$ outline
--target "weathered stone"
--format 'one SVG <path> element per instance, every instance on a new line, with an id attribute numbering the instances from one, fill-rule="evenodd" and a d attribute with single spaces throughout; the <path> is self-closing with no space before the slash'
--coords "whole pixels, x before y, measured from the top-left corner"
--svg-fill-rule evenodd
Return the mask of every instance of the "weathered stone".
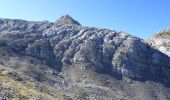
<path id="1" fill-rule="evenodd" d="M 156 34 L 148 40 L 148 43 L 157 49 L 169 56 L 170 56 L 170 29 L 165 29 L 167 30 L 164 30 Z"/>
<path id="2" fill-rule="evenodd" d="M 77 21 L 73 19 L 73 18 L 68 15 L 64 15 L 66 16 L 63 16 L 55 22 L 58 24 L 63 25 L 70 25 L 68 24 L 77 25 L 82 25 Z"/>
<path id="3" fill-rule="evenodd" d="M 116 98 L 131 100 L 142 100 L 144 94 L 147 100 L 156 100 L 164 98 L 170 99 L 169 95 L 170 79 L 170 58 L 151 46 L 143 40 L 123 32 L 118 32 L 110 30 L 94 28 L 84 27 L 70 17 L 68 16 L 64 16 L 55 23 L 43 22 L 31 22 L 20 20 L 0 19 L 0 49 L 3 53 L 0 56 L 0 61 L 8 67 L 8 66 L 22 73 L 30 78 L 31 77 L 32 82 L 38 82 L 41 88 L 43 83 L 44 84 L 54 89 L 59 92 L 64 90 L 71 98 L 75 99 L 77 95 L 81 96 L 81 93 L 90 93 L 85 97 L 100 100 L 112 100 L 112 94 Z M 18 81 L 24 80 L 19 74 L 12 74 L 9 76 Z M 150 94 L 154 92 L 157 97 Z M 41 92 L 45 91 L 44 87 Z M 161 42 L 157 44 L 164 44 Z"/>

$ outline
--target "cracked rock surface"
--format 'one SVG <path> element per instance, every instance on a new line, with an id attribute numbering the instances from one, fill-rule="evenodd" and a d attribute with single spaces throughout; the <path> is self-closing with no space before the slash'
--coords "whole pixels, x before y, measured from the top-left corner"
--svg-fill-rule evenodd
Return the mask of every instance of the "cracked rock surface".
<path id="1" fill-rule="evenodd" d="M 38 22 L 10 19 L 0 19 L 0 64 L 3 66 L 2 69 L 14 71 L 20 75 L 23 75 L 29 78 L 22 78 L 23 81 L 30 81 L 40 85 L 36 86 L 37 91 L 47 92 L 43 88 L 43 84 L 46 84 L 46 88 L 50 89 L 49 98 L 52 99 L 52 98 L 62 100 L 100 100 L 137 100 L 170 100 L 170 58 L 166 55 L 162 53 L 143 40 L 134 36 L 128 34 L 124 32 L 119 32 L 112 30 L 81 26 L 78 22 L 70 22 L 70 17 L 68 23 L 68 14 L 57 21 L 63 20 L 67 23 L 51 23 L 46 21 Z M 35 98 L 46 99 L 45 97 L 36 95 Z"/>

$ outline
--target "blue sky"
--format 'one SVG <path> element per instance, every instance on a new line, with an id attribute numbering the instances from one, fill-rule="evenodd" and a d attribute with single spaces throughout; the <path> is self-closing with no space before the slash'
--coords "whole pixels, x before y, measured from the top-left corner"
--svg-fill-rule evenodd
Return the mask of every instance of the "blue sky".
<path id="1" fill-rule="evenodd" d="M 169 28 L 170 26 L 170 0 L 0 0 L 0 18 L 5 18 L 22 19 L 34 21 L 38 21 L 47 20 L 51 22 L 53 22 L 63 15 L 68 14 L 78 21 L 84 26 L 88 26 L 104 28 L 112 29 L 120 31 L 124 31 L 144 39 L 147 39 L 155 33 L 161 31 L 162 29 Z"/>

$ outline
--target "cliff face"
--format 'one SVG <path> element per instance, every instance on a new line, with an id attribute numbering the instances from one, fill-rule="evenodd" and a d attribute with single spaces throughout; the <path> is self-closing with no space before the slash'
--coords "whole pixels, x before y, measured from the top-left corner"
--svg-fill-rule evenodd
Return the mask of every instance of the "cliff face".
<path id="1" fill-rule="evenodd" d="M 20 83 L 25 82 L 35 85 L 35 91 L 38 92 L 37 95 L 33 95 L 34 98 L 39 99 L 47 99 L 47 97 L 43 95 L 48 93 L 48 99 L 65 99 L 66 100 L 71 99 L 96 100 L 100 99 L 105 100 L 123 99 L 136 100 L 136 99 L 143 100 L 143 99 L 150 100 L 160 100 L 158 99 L 166 100 L 170 99 L 169 95 L 170 71 L 170 58 L 164 54 L 150 46 L 148 43 L 136 37 L 127 34 L 127 33 L 104 29 L 92 28 L 80 26 L 77 21 L 70 21 L 70 17 L 67 15 L 58 20 L 57 23 L 41 22 L 30 22 L 22 20 L 0 19 L 0 61 L 2 68 L 2 72 L 7 71 L 6 75 L 13 80 L 13 76 L 17 76 L 9 73 L 14 72 L 23 79 Z M 14 98 L 15 97 L 6 96 L 2 95 L 7 98 Z M 61 20 L 68 23 L 59 23 Z M 44 94 L 38 95 L 39 91 Z M 27 97 L 31 97 L 28 92 Z M 46 89 L 50 91 L 47 93 Z M 17 87 L 16 90 L 20 91 Z M 12 91 L 11 87 L 9 87 Z"/>

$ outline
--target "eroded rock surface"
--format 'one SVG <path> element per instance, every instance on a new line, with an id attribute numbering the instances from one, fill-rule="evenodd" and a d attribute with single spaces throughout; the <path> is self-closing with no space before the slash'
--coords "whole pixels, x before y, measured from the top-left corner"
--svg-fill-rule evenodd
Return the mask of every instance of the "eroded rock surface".
<path id="1" fill-rule="evenodd" d="M 56 95 L 66 100 L 69 98 L 75 99 L 92 100 L 99 100 L 97 99 L 105 100 L 120 99 L 141 100 L 145 97 L 146 100 L 166 100 L 170 99 L 169 95 L 170 79 L 170 58 L 151 46 L 146 42 L 134 36 L 132 36 L 124 32 L 119 32 L 111 30 L 86 27 L 81 26 L 78 22 L 67 22 L 64 17 L 58 20 L 58 24 L 45 21 L 43 22 L 30 22 L 22 20 L 4 19 L 0 19 L 0 60 L 2 65 L 20 72 L 24 74 L 37 82 L 42 82 L 48 86 L 55 89 L 55 91 L 64 91 L 64 95 L 58 94 L 56 92 Z"/>

